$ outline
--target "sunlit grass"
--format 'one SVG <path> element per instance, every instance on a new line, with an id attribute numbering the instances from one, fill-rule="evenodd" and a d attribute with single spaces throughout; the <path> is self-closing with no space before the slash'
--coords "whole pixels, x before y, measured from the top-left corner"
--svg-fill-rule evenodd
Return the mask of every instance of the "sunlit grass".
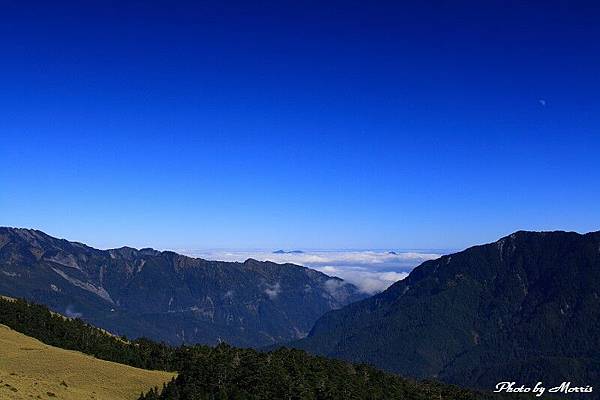
<path id="1" fill-rule="evenodd" d="M 29 399 L 33 398 L 74 400 L 87 399 L 107 400 L 134 399 L 142 392 L 154 386 L 161 387 L 163 382 L 170 380 L 175 375 L 167 372 L 144 370 L 112 362 L 105 361 L 77 352 L 46 345 L 39 341 L 14 331 L 0 324 L 0 399 Z"/>

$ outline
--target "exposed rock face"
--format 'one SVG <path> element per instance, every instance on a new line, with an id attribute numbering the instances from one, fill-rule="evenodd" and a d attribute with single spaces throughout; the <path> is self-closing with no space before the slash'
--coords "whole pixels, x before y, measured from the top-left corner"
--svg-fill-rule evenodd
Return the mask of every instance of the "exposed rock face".
<path id="1" fill-rule="evenodd" d="M 366 297 L 356 287 L 341 280 L 297 265 L 260 262 L 250 259 L 243 263 L 222 262 L 191 258 L 171 252 L 162 252 L 151 249 L 138 250 L 126 247 L 109 250 L 98 250 L 78 243 L 54 238 L 36 230 L 0 228 L 0 294 L 27 299 L 45 304 L 58 312 L 80 317 L 96 325 L 117 333 L 133 337 L 144 336 L 173 343 L 203 343 L 212 344 L 222 340 L 238 346 L 262 346 L 304 337 L 319 317 L 329 311 Z"/>
<path id="2" fill-rule="evenodd" d="M 398 282 L 381 294 L 328 313 L 319 320 L 307 338 L 293 345 L 319 354 L 367 363 L 405 375 L 419 378 L 432 377 L 456 384 L 489 389 L 502 380 L 534 385 L 540 380 L 550 386 L 570 380 L 574 386 L 592 385 L 600 379 L 600 232 L 584 234 L 561 232 L 517 232 L 494 243 L 473 247 L 461 252 L 423 263 L 405 279 Z"/>

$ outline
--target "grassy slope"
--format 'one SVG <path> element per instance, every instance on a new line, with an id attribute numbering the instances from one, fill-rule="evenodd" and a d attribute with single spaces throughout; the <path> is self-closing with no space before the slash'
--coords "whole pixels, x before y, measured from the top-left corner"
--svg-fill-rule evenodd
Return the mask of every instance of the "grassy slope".
<path id="1" fill-rule="evenodd" d="M 78 352 L 66 350 L 51 346 L 12 330 L 4 325 L 0 325 L 0 399 L 26 399 L 37 398 L 46 399 L 50 398 L 72 400 L 92 399 L 103 400 L 134 399 L 154 385 L 161 387 L 163 382 L 170 380 L 175 374 L 165 372 L 144 370 L 116 363 L 100 360 Z"/>

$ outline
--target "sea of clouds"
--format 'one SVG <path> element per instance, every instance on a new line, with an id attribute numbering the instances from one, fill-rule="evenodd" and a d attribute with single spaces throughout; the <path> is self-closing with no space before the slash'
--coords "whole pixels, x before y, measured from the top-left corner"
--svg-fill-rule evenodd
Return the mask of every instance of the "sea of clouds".
<path id="1" fill-rule="evenodd" d="M 427 260 L 438 258 L 442 254 L 431 252 L 405 251 L 401 252 L 362 250 L 334 251 L 304 251 L 296 253 L 276 253 L 272 251 L 258 250 L 254 251 L 214 250 L 200 250 L 179 249 L 175 251 L 189 256 L 202 258 L 210 260 L 233 261 L 242 262 L 250 258 L 262 261 L 271 261 L 279 263 L 293 263 L 318 270 L 328 275 L 338 277 L 357 286 L 362 291 L 369 294 L 374 294 L 382 291 L 398 280 L 404 279 L 412 269 Z"/>

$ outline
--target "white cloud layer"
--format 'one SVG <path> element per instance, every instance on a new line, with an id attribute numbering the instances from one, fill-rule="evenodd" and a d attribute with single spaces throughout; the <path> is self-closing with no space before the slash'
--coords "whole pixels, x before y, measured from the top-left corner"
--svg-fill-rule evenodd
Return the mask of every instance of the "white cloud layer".
<path id="1" fill-rule="evenodd" d="M 374 294 L 382 291 L 386 289 L 392 284 L 399 280 L 401 280 L 408 276 L 408 272 L 400 272 L 390 271 L 386 272 L 376 271 L 371 271 L 365 268 L 359 267 L 340 267 L 327 266 L 314 268 L 328 275 L 340 277 L 346 281 L 354 284 L 360 288 L 364 292 L 370 294 Z"/>
<path id="2" fill-rule="evenodd" d="M 269 286 L 265 289 L 265 292 L 271 300 L 275 300 L 281 291 L 280 283 L 278 281 L 275 285 Z"/>
<path id="3" fill-rule="evenodd" d="M 381 292 L 398 280 L 404 279 L 413 268 L 427 260 L 438 258 L 442 255 L 436 253 L 414 252 L 358 251 L 308 251 L 296 253 L 274 253 L 270 251 L 260 251 L 198 250 L 178 249 L 177 252 L 191 256 L 210 260 L 233 261 L 242 262 L 249 258 L 261 261 L 271 261 L 279 263 L 292 263 L 312 268 L 331 276 L 336 276 L 356 285 L 362 291 L 369 294 Z M 268 288 L 273 290 L 274 297 L 278 294 L 276 288 Z"/>

